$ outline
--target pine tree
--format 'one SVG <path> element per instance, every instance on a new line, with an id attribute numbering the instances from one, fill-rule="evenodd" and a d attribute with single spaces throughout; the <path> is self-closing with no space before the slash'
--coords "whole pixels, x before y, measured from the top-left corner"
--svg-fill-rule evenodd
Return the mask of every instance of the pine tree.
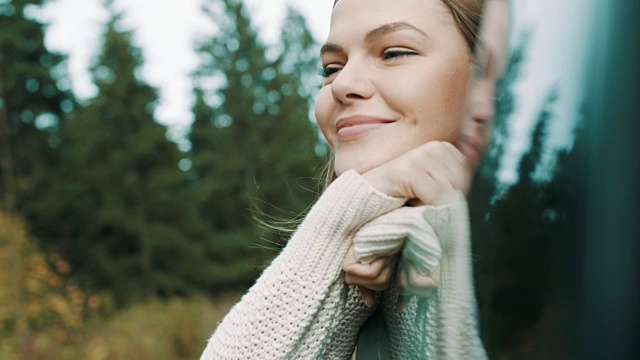
<path id="1" fill-rule="evenodd" d="M 60 70 L 63 57 L 47 50 L 44 45 L 44 24 L 29 16 L 27 10 L 36 8 L 44 4 L 45 0 L 13 0 L 0 2 L 0 206 L 12 217 L 15 212 L 26 213 L 31 202 L 38 197 L 36 193 L 39 184 L 47 180 L 55 155 L 54 150 L 58 143 L 57 131 L 62 120 L 63 109 L 70 110 L 74 105 L 58 87 L 56 80 L 62 80 L 62 76 L 53 77 L 54 69 Z M 28 357 L 28 316 L 25 304 L 26 295 L 22 284 L 17 283 L 14 287 L 15 293 L 14 315 L 18 354 L 22 358 Z M 18 237 L 9 237 L 7 241 L 11 254 L 13 274 L 17 280 L 21 274 L 20 269 L 27 265 L 27 260 L 20 250 L 20 243 Z"/>
<path id="2" fill-rule="evenodd" d="M 158 98 L 156 90 L 147 84 L 138 75 L 143 62 L 141 50 L 133 45 L 130 32 L 119 30 L 120 15 L 113 14 L 104 31 L 102 49 L 90 71 L 100 93 L 79 110 L 74 119 L 69 121 L 63 132 L 60 159 L 55 184 L 39 203 L 37 210 L 43 220 L 36 231 L 46 242 L 67 257 L 77 275 L 87 282 L 112 291 L 120 303 L 145 296 L 182 294 L 208 288 L 210 283 L 207 266 L 205 246 L 208 228 L 193 205 L 196 195 L 189 186 L 189 175 L 177 167 L 183 157 L 176 145 L 167 139 L 165 127 L 155 122 L 153 115 Z"/>
<path id="3" fill-rule="evenodd" d="M 481 334 L 485 343 L 489 350 L 492 336 L 491 326 L 493 322 L 492 307 L 493 291 L 495 280 L 495 263 L 497 254 L 496 249 L 499 238 L 496 234 L 496 220 L 492 218 L 494 210 L 494 202 L 498 193 L 503 187 L 498 178 L 498 173 L 505 154 L 505 145 L 509 132 L 509 123 L 517 102 L 514 93 L 514 87 L 520 79 L 522 66 L 526 57 L 529 38 L 526 34 L 511 53 L 506 72 L 497 85 L 495 125 L 492 143 L 481 166 L 475 174 L 472 190 L 469 196 L 470 217 L 473 243 L 475 287 L 479 308 Z"/>
<path id="4" fill-rule="evenodd" d="M 520 78 L 523 64 L 526 59 L 528 46 L 531 37 L 529 33 L 525 33 L 510 54 L 506 71 L 497 84 L 497 91 L 496 96 L 493 139 L 486 158 L 478 172 L 485 182 L 493 183 L 497 183 L 497 175 L 501 165 L 504 154 L 504 148 L 509 136 L 509 121 L 517 105 L 517 100 L 515 96 L 514 87 Z M 496 191 L 495 186 L 491 191 Z"/>
<path id="5" fill-rule="evenodd" d="M 48 171 L 55 158 L 55 148 L 60 144 L 57 132 L 64 119 L 63 108 L 66 112 L 73 110 L 73 103 L 65 92 L 59 89 L 58 82 L 64 80 L 63 62 L 64 57 L 46 49 L 44 45 L 44 36 L 45 24 L 30 16 L 30 10 L 36 9 L 44 4 L 47 0 L 13 0 L 0 3 L 0 171 L 2 175 L 0 179 L 0 205 L 23 212 L 32 200 L 37 197 L 35 193 L 39 182 L 46 180 Z"/>
<path id="6" fill-rule="evenodd" d="M 519 181 L 508 189 L 503 197 L 496 201 L 491 210 L 491 216 L 485 227 L 489 229 L 485 234 L 491 240 L 483 239 L 483 243 L 494 243 L 495 258 L 492 273 L 493 283 L 490 291 L 488 313 L 483 314 L 491 326 L 487 327 L 490 334 L 488 349 L 492 355 L 520 348 L 524 343 L 525 331 L 535 325 L 540 319 L 543 313 L 547 293 L 550 288 L 550 278 L 548 253 L 554 237 L 553 232 L 559 209 L 553 207 L 552 190 L 556 182 L 539 182 L 534 175 L 541 162 L 549 134 L 549 127 L 553 120 L 552 106 L 558 99 L 558 94 L 555 88 L 551 88 L 534 125 L 531 148 L 523 157 L 519 164 L 518 171 Z"/>
<path id="7" fill-rule="evenodd" d="M 301 213 L 314 199 L 315 167 L 319 161 L 315 153 L 317 136 L 309 119 L 310 95 L 318 81 L 310 78 L 317 56 L 317 47 L 300 14 L 289 9 L 278 48 L 270 49 L 262 43 L 242 2 L 235 0 L 227 0 L 220 2 L 207 2 L 204 7 L 205 12 L 218 27 L 218 32 L 214 37 L 203 42 L 198 48 L 202 61 L 194 76 L 196 100 L 193 109 L 195 117 L 190 136 L 196 181 L 202 192 L 202 211 L 215 227 L 216 234 L 213 241 L 217 266 L 233 267 L 234 271 L 226 271 L 226 281 L 221 277 L 221 286 L 242 286 L 251 282 L 257 273 L 256 259 L 264 258 L 264 251 L 254 249 L 279 240 L 259 229 L 251 219 L 250 209 L 269 216 L 282 215 L 278 208 L 295 215 Z M 275 256 L 275 251 L 268 251 L 266 257 Z"/>

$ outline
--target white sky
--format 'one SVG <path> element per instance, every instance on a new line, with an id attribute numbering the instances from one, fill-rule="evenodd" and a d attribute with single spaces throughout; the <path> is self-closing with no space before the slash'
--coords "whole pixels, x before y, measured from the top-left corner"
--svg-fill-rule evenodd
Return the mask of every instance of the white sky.
<path id="1" fill-rule="evenodd" d="M 593 5 L 596 0 L 515 0 L 511 2 L 515 19 L 511 39 L 516 42 L 525 31 L 532 31 L 532 36 L 522 77 L 515 88 L 517 105 L 511 123 L 511 138 L 504 153 L 513 155 L 505 158 L 502 173 L 498 176 L 505 182 L 510 183 L 517 180 L 515 170 L 521 154 L 530 148 L 530 134 L 533 122 L 539 113 L 548 91 L 556 85 L 560 96 L 554 107 L 555 120 L 549 144 L 550 148 L 565 148 L 573 144 L 573 132 L 583 97 L 583 89 L 588 58 L 588 39 L 594 29 L 589 26 L 597 14 L 593 13 Z M 555 157 L 547 159 L 553 164 Z M 548 156 L 554 154 L 549 151 Z"/>
<path id="2" fill-rule="evenodd" d="M 161 101 L 156 113 L 157 119 L 162 123 L 170 126 L 176 134 L 183 133 L 193 119 L 190 113 L 192 87 L 188 75 L 196 65 L 197 59 L 193 50 L 194 39 L 210 32 L 209 24 L 200 13 L 201 0 L 115 0 L 115 8 L 125 12 L 124 24 L 127 28 L 135 30 L 135 42 L 142 47 L 146 59 L 143 74 L 150 84 L 160 89 Z M 96 92 L 87 70 L 98 50 L 102 28 L 107 20 L 107 14 L 101 6 L 101 0 L 51 0 L 42 15 L 50 24 L 46 36 L 46 43 L 49 48 L 69 55 L 68 66 L 75 94 L 82 99 L 94 96 Z M 326 36 L 332 3 L 325 1 L 293 0 L 246 0 L 247 5 L 266 42 L 276 42 L 280 23 L 285 14 L 286 5 L 291 4 L 306 15 L 310 26 L 319 41 Z"/>
<path id="3" fill-rule="evenodd" d="M 534 31 L 523 78 L 517 89 L 518 103 L 507 151 L 512 155 L 507 161 L 500 177 L 507 182 L 516 181 L 515 167 L 521 154 L 529 148 L 529 134 L 547 91 L 556 84 L 560 92 L 560 99 L 555 108 L 557 117 L 553 147 L 564 147 L 572 143 L 571 134 L 579 103 L 588 28 L 592 0 L 513 0 L 514 27 L 511 39 L 517 39 L 526 28 Z M 208 24 L 199 13 L 200 0 L 115 0 L 116 9 L 125 11 L 125 27 L 135 30 L 135 41 L 143 50 L 146 60 L 143 75 L 150 84 L 160 89 L 161 101 L 156 113 L 157 120 L 171 127 L 173 135 L 179 137 L 187 129 L 192 120 L 190 112 L 191 100 L 191 85 L 188 75 L 198 61 L 193 51 L 193 40 L 208 32 Z M 93 96 L 96 91 L 87 73 L 91 60 L 98 50 L 100 34 L 108 15 L 100 6 L 102 0 L 51 0 L 42 15 L 50 24 L 45 41 L 49 48 L 69 55 L 68 65 L 74 91 L 80 99 Z M 260 28 L 265 42 L 276 42 L 279 28 L 287 4 L 291 4 L 305 15 L 318 41 L 322 41 L 327 36 L 332 0 L 245 0 L 256 24 Z M 579 57 L 566 56 L 572 54 L 583 54 Z"/>

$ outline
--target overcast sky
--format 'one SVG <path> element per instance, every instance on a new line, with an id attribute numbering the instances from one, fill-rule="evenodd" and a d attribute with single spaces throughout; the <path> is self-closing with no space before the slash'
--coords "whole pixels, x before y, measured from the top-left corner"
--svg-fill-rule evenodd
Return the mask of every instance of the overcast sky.
<path id="1" fill-rule="evenodd" d="M 579 105 L 581 82 L 585 61 L 584 56 L 571 57 L 566 54 L 585 54 L 588 26 L 591 16 L 589 3 L 596 0 L 514 0 L 512 41 L 517 41 L 524 31 L 531 30 L 533 34 L 523 78 L 516 91 L 519 95 L 511 139 L 508 148 L 512 155 L 501 177 L 507 181 L 515 181 L 515 166 L 520 154 L 529 147 L 529 137 L 532 121 L 537 114 L 547 92 L 553 86 L 557 86 L 561 98 L 554 108 L 559 119 L 556 123 L 554 146 L 561 147 L 571 143 L 571 133 Z M 143 50 L 146 60 L 143 74 L 148 82 L 160 89 L 161 101 L 156 116 L 160 122 L 170 126 L 175 134 L 181 134 L 190 125 L 191 84 L 187 76 L 196 64 L 192 41 L 210 30 L 199 11 L 200 0 L 115 0 L 116 8 L 125 12 L 125 27 L 135 30 L 135 41 Z M 108 16 L 100 6 L 101 0 L 51 0 L 42 15 L 50 24 L 46 37 L 46 45 L 52 49 L 70 55 L 68 64 L 74 91 L 79 98 L 92 97 L 96 91 L 87 73 L 91 60 L 98 51 L 100 33 Z M 275 42 L 287 3 L 299 9 L 306 17 L 318 41 L 323 41 L 327 34 L 333 0 L 245 0 L 254 20 L 266 42 Z"/>
<path id="2" fill-rule="evenodd" d="M 193 50 L 194 39 L 210 32 L 210 26 L 200 13 L 200 0 L 115 0 L 115 8 L 125 12 L 124 25 L 128 28 L 135 30 L 135 41 L 143 50 L 145 61 L 143 73 L 147 81 L 160 89 L 161 101 L 156 114 L 159 121 L 175 128 L 178 132 L 193 120 L 190 113 L 191 85 L 187 75 L 195 68 L 197 59 Z M 70 55 L 68 65 L 72 80 L 73 90 L 79 98 L 92 97 L 96 92 L 87 71 L 100 43 L 100 34 L 108 15 L 101 6 L 101 0 L 51 0 L 42 15 L 50 24 L 46 37 L 47 47 Z M 307 16 L 311 29 L 319 40 L 327 36 L 331 4 L 327 1 L 290 0 L 246 0 L 248 7 L 266 42 L 276 42 L 279 25 L 284 16 L 287 3 L 297 8 Z"/>

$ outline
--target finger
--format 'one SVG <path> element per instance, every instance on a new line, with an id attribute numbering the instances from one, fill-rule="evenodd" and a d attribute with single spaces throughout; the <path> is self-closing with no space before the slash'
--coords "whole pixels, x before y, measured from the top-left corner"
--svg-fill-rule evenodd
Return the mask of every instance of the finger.
<path id="1" fill-rule="evenodd" d="M 447 142 L 443 142 L 443 145 L 448 152 L 456 159 L 459 164 L 464 164 L 467 162 L 467 158 L 456 146 L 451 143 Z"/>
<path id="2" fill-rule="evenodd" d="M 388 282 L 386 283 L 381 281 L 379 282 L 375 280 L 359 278 L 348 274 L 345 274 L 344 280 L 346 284 L 357 286 L 365 287 L 374 291 L 381 291 L 385 290 L 388 286 Z"/>
<path id="3" fill-rule="evenodd" d="M 376 291 L 380 291 L 384 290 L 388 287 L 391 276 L 392 268 L 385 268 L 378 277 L 372 279 L 368 278 L 359 277 L 345 272 L 345 281 L 347 284 L 354 285 L 362 286 Z"/>
<path id="4" fill-rule="evenodd" d="M 454 177 L 454 181 L 452 183 L 456 189 L 466 192 L 470 186 L 473 170 L 473 165 L 469 160 L 457 147 L 450 143 L 444 142 L 444 147 L 448 152 L 452 160 L 447 163 Z"/>
<path id="5" fill-rule="evenodd" d="M 413 198 L 418 200 L 411 201 L 411 206 L 428 205 L 432 204 L 436 197 L 441 192 L 442 188 L 439 181 L 438 181 L 426 171 L 422 176 L 417 176 L 412 178 L 412 190 Z"/>
<path id="6" fill-rule="evenodd" d="M 418 272 L 417 268 L 411 266 L 409 269 L 409 286 L 416 288 L 433 288 L 437 287 L 439 283 L 440 273 L 440 266 L 436 267 L 432 273 L 428 275 L 425 275 Z"/>
<path id="7" fill-rule="evenodd" d="M 430 296 L 435 288 L 439 285 L 440 273 L 440 266 L 436 267 L 432 273 L 428 275 L 420 274 L 415 266 L 403 261 L 403 265 L 399 270 L 399 275 L 397 278 L 397 285 L 399 294 L 407 296 L 415 296 L 426 297 Z"/>
<path id="8" fill-rule="evenodd" d="M 403 311 L 405 307 L 407 302 L 409 301 L 409 297 L 401 295 L 398 297 L 398 301 L 396 305 L 396 309 L 398 313 L 402 312 Z"/>
<path id="9" fill-rule="evenodd" d="M 432 275 L 424 275 L 419 273 L 415 267 L 410 267 L 408 271 L 408 284 L 407 291 L 404 293 L 407 295 L 412 295 L 422 297 L 429 297 L 432 293 L 434 289 L 438 286 L 438 281 L 436 277 Z"/>
<path id="10" fill-rule="evenodd" d="M 357 261 L 354 255 L 354 262 L 352 262 L 343 267 L 344 272 L 353 276 L 365 279 L 374 279 L 380 276 L 383 271 L 390 261 L 391 257 L 385 256 L 378 258 L 374 260 L 368 264 L 364 264 Z"/>
<path id="11" fill-rule="evenodd" d="M 451 156 L 447 150 L 439 144 L 436 144 L 429 148 L 424 160 L 422 163 L 424 171 L 430 176 L 434 178 L 441 186 L 448 186 L 450 182 L 450 174 L 451 172 L 449 163 L 451 163 Z"/>
<path id="12" fill-rule="evenodd" d="M 408 286 L 407 281 L 407 276 L 404 270 L 404 266 L 399 267 L 399 274 L 397 277 L 397 285 L 399 295 L 397 300 L 396 309 L 398 313 L 403 311 L 408 300 L 408 297 L 404 295 Z"/>
<path id="13" fill-rule="evenodd" d="M 438 142 L 430 149 L 433 153 L 432 160 L 435 163 L 433 167 L 434 171 L 438 171 L 438 173 L 434 175 L 446 190 L 452 188 L 461 189 L 467 184 L 469 175 L 467 162 L 465 156 L 452 144 L 448 142 Z"/>
<path id="14" fill-rule="evenodd" d="M 375 291 L 367 288 L 366 287 L 358 286 L 358 288 L 361 294 L 363 301 L 367 307 L 371 307 L 374 305 L 375 301 Z"/>
<path id="15" fill-rule="evenodd" d="M 358 261 L 356 260 L 355 253 L 355 248 L 353 244 L 349 247 L 349 248 L 342 263 L 342 268 L 346 273 L 346 269 L 353 265 L 354 264 L 358 264 Z"/>
<path id="16" fill-rule="evenodd" d="M 434 201 L 441 193 L 454 189 L 457 184 L 464 182 L 456 178 L 460 172 L 460 166 L 453 164 L 458 161 L 450 152 L 444 142 L 430 142 L 417 149 L 413 158 L 414 164 L 411 166 L 419 170 L 410 179 L 413 191 L 420 202 L 426 205 L 431 205 Z"/>

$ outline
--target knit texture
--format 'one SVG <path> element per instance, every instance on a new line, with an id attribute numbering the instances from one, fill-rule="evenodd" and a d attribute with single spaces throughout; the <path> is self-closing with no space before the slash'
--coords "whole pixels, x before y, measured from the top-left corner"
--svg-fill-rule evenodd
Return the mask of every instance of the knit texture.
<path id="1" fill-rule="evenodd" d="M 402 207 L 380 216 L 363 226 L 357 233 L 354 239 L 354 247 L 356 260 L 367 264 L 381 256 L 397 254 L 405 244 L 405 250 L 403 254 L 404 260 L 410 262 L 422 275 L 429 275 L 438 264 L 442 255 L 442 251 L 440 243 L 433 228 L 426 218 L 430 207 L 424 206 L 416 207 Z"/>
<path id="2" fill-rule="evenodd" d="M 420 272 L 427 274 L 440 265 L 440 287 L 428 298 L 410 297 L 403 311 L 397 312 L 398 293 L 393 283 L 382 297 L 383 312 L 389 327 L 391 352 L 393 359 L 487 359 L 477 333 L 475 300 L 472 282 L 467 207 L 464 196 L 458 193 L 450 205 L 412 208 L 402 207 L 404 200 L 386 196 L 372 187 L 357 173 L 349 170 L 334 181 L 316 203 L 282 252 L 263 273 L 256 283 L 232 309 L 219 325 L 202 355 L 203 359 L 350 359 L 356 343 L 358 331 L 373 310 L 365 306 L 356 287 L 346 285 L 341 274 L 341 264 L 350 245 L 356 244 L 356 257 L 370 261 L 379 256 L 398 253 L 408 237 L 407 247 L 412 246 L 416 254 L 416 262 L 425 260 Z"/>
<path id="3" fill-rule="evenodd" d="M 424 298 L 413 296 L 403 298 L 399 297 L 395 279 L 391 280 L 391 285 L 384 293 L 382 304 L 384 317 L 389 327 L 391 354 L 392 359 L 404 360 L 409 359 L 437 359 L 441 360 L 488 359 L 480 339 L 477 321 L 477 308 L 473 284 L 468 209 L 465 197 L 462 193 L 457 193 L 450 204 L 439 206 L 428 206 L 424 208 L 424 216 L 440 241 L 442 256 L 439 266 L 441 270 L 439 285 L 429 297 Z M 400 312 L 397 304 L 401 300 L 406 304 Z"/>
<path id="4" fill-rule="evenodd" d="M 358 318 L 367 319 L 366 311 L 358 301 L 358 294 L 347 290 L 341 275 L 341 264 L 357 230 L 364 224 L 381 215 L 402 205 L 404 200 L 387 196 L 372 187 L 354 171 L 348 171 L 333 182 L 319 199 L 281 253 L 263 273 L 254 285 L 232 309 L 219 325 L 202 355 L 202 359 L 330 359 L 323 354 L 330 352 L 335 359 L 348 359 L 351 354 L 343 354 L 331 349 L 330 339 L 335 339 L 333 330 L 342 321 Z M 350 328 L 352 353 L 360 322 L 351 324 L 341 324 Z"/>

